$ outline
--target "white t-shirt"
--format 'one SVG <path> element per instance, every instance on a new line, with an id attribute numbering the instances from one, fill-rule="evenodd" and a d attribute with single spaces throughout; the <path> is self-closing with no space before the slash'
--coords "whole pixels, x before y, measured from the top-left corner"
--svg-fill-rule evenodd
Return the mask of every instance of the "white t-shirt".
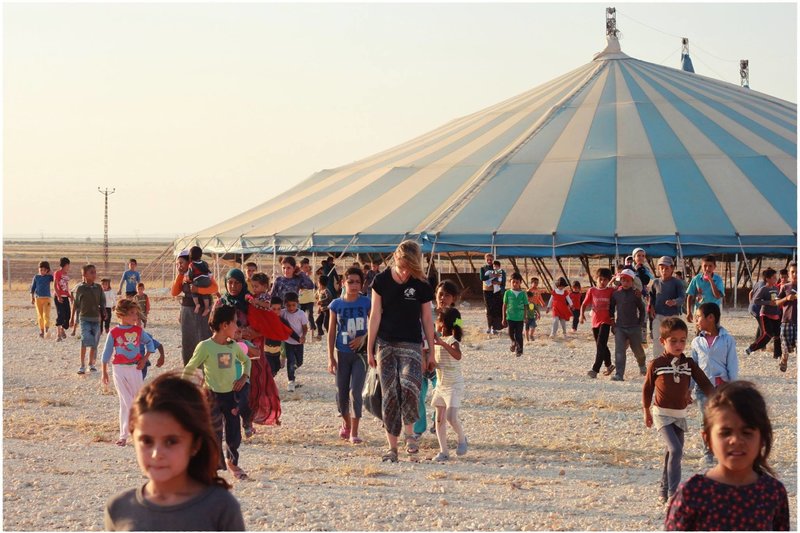
<path id="1" fill-rule="evenodd" d="M 290 313 L 285 309 L 281 309 L 281 317 L 287 321 L 294 332 L 301 338 L 303 334 L 303 326 L 308 324 L 308 319 L 307 314 L 298 308 L 294 313 Z M 297 345 L 301 343 L 295 340 L 290 337 L 285 342 L 289 344 Z"/>

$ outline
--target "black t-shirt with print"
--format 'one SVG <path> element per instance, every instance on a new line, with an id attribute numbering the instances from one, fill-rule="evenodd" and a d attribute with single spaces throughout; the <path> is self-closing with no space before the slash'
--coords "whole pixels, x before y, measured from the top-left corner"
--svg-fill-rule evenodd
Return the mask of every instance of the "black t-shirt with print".
<path id="1" fill-rule="evenodd" d="M 421 305 L 433 300 L 433 290 L 427 282 L 411 277 L 404 284 L 399 284 L 392 278 L 392 269 L 387 269 L 375 277 L 372 288 L 382 297 L 382 313 L 378 335 L 381 339 L 391 342 L 422 342 L 422 335 L 420 325 Z"/>

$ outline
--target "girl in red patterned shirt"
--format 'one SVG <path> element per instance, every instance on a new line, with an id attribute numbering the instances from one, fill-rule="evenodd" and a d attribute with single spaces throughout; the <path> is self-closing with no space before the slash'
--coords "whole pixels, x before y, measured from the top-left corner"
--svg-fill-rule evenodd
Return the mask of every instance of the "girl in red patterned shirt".
<path id="1" fill-rule="evenodd" d="M 702 530 L 788 531 L 790 526 L 788 497 L 784 485 L 774 477 L 775 473 L 767 461 L 772 445 L 772 429 L 764 399 L 752 383 L 743 381 L 733 381 L 719 386 L 706 405 L 703 437 L 719 463 L 703 475 L 697 474 L 681 485 L 670 503 L 665 522 L 665 530 Z"/>

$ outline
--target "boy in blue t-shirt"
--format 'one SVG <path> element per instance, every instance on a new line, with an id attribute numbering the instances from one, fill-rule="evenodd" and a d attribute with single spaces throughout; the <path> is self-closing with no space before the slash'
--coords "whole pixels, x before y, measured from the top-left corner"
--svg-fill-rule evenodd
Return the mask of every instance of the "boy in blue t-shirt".
<path id="1" fill-rule="evenodd" d="M 717 304 L 721 310 L 722 309 L 725 292 L 723 279 L 718 275 L 714 273 L 716 266 L 716 258 L 712 255 L 706 255 L 701 260 L 701 272 L 692 278 L 686 291 L 686 312 L 687 322 L 691 323 L 695 312 L 694 304 L 713 303 Z"/>
<path id="2" fill-rule="evenodd" d="M 131 257 L 128 264 L 128 270 L 125 271 L 122 276 L 117 294 L 120 295 L 124 284 L 126 297 L 131 297 L 137 295 L 137 286 L 141 279 L 140 273 L 136 270 L 137 266 L 137 260 Z"/>

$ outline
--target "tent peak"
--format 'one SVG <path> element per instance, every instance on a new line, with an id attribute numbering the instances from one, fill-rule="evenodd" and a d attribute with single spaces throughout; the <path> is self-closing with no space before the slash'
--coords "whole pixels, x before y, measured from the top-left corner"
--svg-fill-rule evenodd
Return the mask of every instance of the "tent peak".
<path id="1" fill-rule="evenodd" d="M 622 52 L 621 49 L 618 38 L 614 35 L 607 35 L 607 45 L 605 49 L 593 56 L 593 60 L 627 59 L 631 57 Z"/>

